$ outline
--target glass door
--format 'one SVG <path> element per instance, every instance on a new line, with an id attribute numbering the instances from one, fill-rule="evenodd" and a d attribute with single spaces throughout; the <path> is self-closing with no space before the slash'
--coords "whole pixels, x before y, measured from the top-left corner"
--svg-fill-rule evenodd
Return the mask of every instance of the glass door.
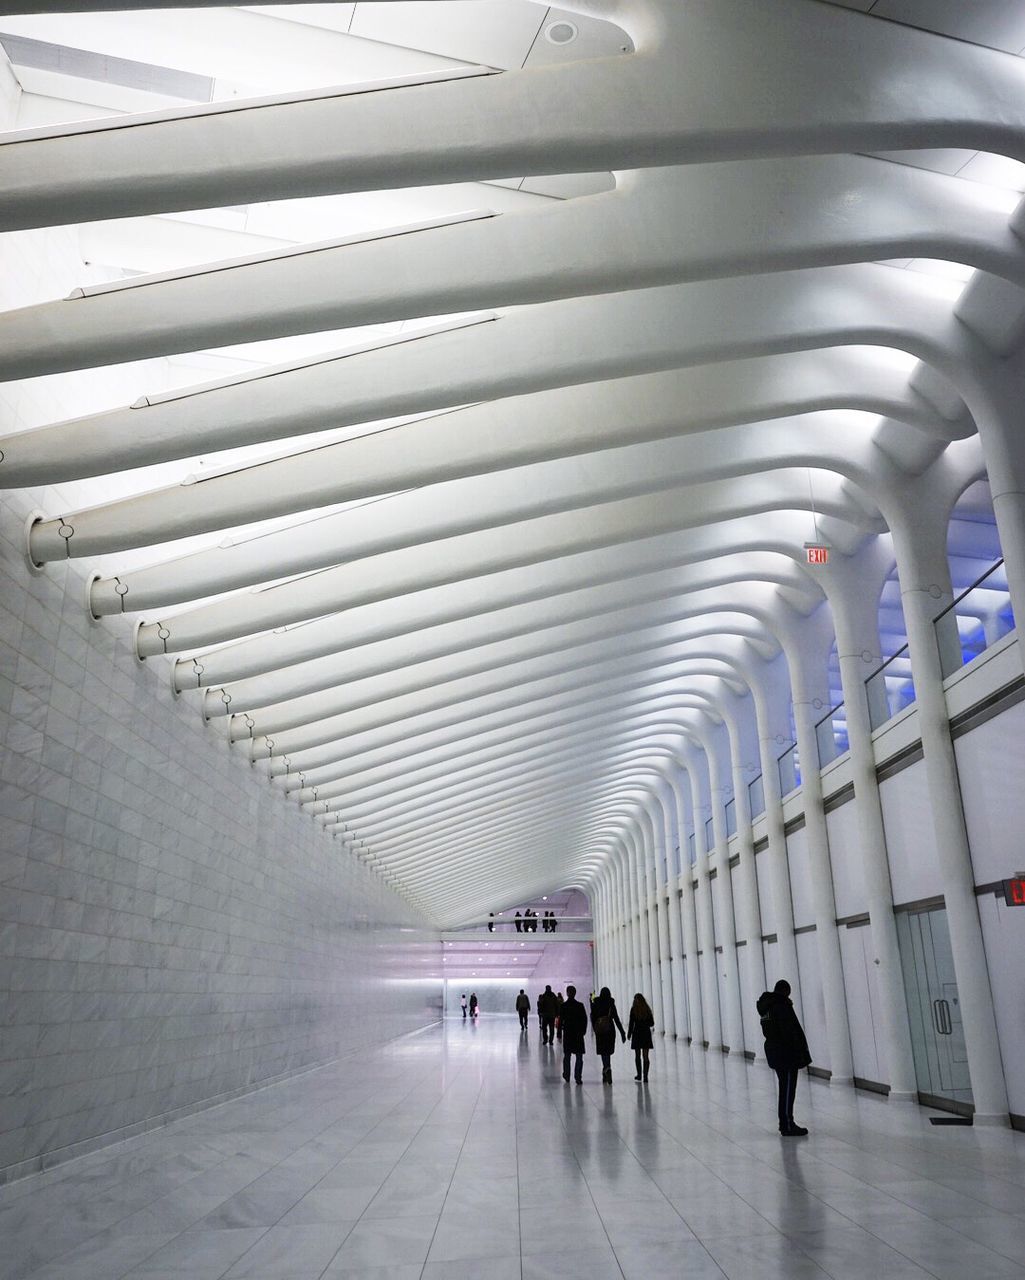
<path id="1" fill-rule="evenodd" d="M 946 910 L 941 907 L 931 910 L 898 913 L 897 920 L 903 975 L 907 999 L 918 1088 L 924 1102 L 956 1104 L 958 1110 L 970 1108 L 972 1096 L 960 1004 L 953 963 Z"/>

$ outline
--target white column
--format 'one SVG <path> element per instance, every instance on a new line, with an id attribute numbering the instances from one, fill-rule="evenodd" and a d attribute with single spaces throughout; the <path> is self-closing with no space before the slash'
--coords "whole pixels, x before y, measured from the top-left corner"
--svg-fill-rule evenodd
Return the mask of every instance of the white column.
<path id="1" fill-rule="evenodd" d="M 881 1025 L 877 1028 L 889 1079 L 891 1101 L 917 1100 L 917 1086 L 894 912 L 888 857 L 878 786 L 865 679 L 880 662 L 878 632 L 878 597 L 883 577 L 872 571 L 883 550 L 873 543 L 853 557 L 833 556 L 830 566 L 830 598 L 836 629 L 838 656 L 845 707 L 864 885 L 873 938 L 876 988 L 880 1003 Z"/>
<path id="2" fill-rule="evenodd" d="M 946 519 L 938 529 L 928 491 L 915 487 L 915 506 L 907 512 L 907 519 L 894 519 L 892 529 L 898 567 L 939 868 L 941 874 L 977 1123 L 1008 1125 L 1009 1107 L 980 918 L 974 890 L 974 875 L 961 796 L 959 776 L 950 729 L 935 618 L 953 599 L 946 548 Z"/>

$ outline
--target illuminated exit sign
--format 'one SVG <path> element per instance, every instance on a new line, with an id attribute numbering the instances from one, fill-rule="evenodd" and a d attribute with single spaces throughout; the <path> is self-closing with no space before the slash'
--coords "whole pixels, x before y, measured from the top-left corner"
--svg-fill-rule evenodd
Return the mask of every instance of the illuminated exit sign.
<path id="1" fill-rule="evenodd" d="M 1019 875 L 1003 882 L 1005 902 L 1008 906 L 1018 906 L 1025 907 L 1025 875 Z"/>
<path id="2" fill-rule="evenodd" d="M 820 544 L 806 543 L 805 546 L 807 563 L 810 565 L 826 565 L 829 561 L 829 553 L 830 549 L 828 545 Z"/>

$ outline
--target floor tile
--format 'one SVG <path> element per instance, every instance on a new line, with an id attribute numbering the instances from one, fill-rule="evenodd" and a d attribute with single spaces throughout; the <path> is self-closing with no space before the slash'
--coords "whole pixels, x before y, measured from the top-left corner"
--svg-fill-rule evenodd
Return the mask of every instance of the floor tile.
<path id="1" fill-rule="evenodd" d="M 787 1145 L 773 1131 L 773 1075 L 738 1059 L 719 1060 L 682 1045 L 660 1045 L 659 1078 L 647 1089 L 562 1086 L 556 1056 L 522 1049 L 516 1029 L 497 1017 L 482 1024 L 472 1040 L 444 1027 L 381 1048 L 360 1063 L 348 1059 L 177 1123 L 132 1143 L 0 1189 L 0 1280 L 478 1280 L 660 1280 L 1025 1280 L 1025 1135 L 928 1127 L 922 1110 L 812 1081 L 802 1087 L 802 1113 L 815 1120 L 807 1142 Z"/>

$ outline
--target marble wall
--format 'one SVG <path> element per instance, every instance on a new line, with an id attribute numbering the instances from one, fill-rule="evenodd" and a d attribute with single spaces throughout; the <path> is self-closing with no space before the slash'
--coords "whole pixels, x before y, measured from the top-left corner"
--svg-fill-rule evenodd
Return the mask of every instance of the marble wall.
<path id="1" fill-rule="evenodd" d="M 0 511 L 0 1167 L 8 1176 L 159 1122 L 163 1118 L 425 1025 L 439 1016 L 438 937 L 393 892 L 284 798 L 201 720 L 189 699 L 173 699 L 165 660 L 140 665 L 133 657 L 128 622 L 92 624 L 84 609 L 83 570 L 71 563 L 31 575 L 24 559 L 24 517 L 41 495 L 6 494 Z"/>

